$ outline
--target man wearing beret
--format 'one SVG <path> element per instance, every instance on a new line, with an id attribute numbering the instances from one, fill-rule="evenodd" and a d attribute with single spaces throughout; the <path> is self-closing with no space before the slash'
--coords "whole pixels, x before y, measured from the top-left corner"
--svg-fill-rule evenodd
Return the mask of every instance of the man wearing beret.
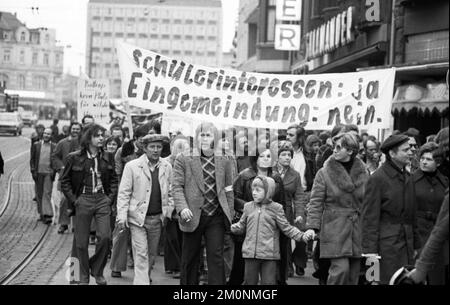
<path id="1" fill-rule="evenodd" d="M 171 185 L 172 167 L 169 162 L 161 158 L 163 144 L 168 142 L 168 138 L 159 134 L 149 134 L 142 138 L 142 143 L 144 154 L 137 159 L 128 162 L 125 166 L 119 188 L 117 203 L 117 226 L 119 230 L 124 230 L 129 227 L 131 234 L 135 272 L 133 284 L 138 285 L 149 285 L 151 281 L 150 275 L 156 256 L 164 217 L 171 217 L 173 210 L 173 203 L 170 191 Z"/>
<path id="2" fill-rule="evenodd" d="M 362 211 L 362 222 L 363 234 L 362 238 L 363 252 L 368 256 L 381 256 L 380 265 L 380 276 L 379 283 L 388 284 L 391 276 L 402 266 L 413 264 L 416 252 L 420 247 L 419 234 L 418 236 L 415 214 L 416 208 L 413 184 L 405 167 L 409 162 L 412 152 L 406 135 L 393 135 L 386 139 L 380 149 L 386 156 L 386 162 L 368 179 Z"/>

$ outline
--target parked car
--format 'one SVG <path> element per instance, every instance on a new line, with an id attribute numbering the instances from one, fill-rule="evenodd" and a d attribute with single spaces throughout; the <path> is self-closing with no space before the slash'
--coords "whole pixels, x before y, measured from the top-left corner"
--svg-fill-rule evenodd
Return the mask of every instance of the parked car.
<path id="1" fill-rule="evenodd" d="M 11 133 L 16 136 L 22 134 L 23 122 L 19 113 L 17 112 L 0 112 L 0 133 Z"/>
<path id="2" fill-rule="evenodd" d="M 23 111 L 20 113 L 24 126 L 26 126 L 33 127 L 37 122 L 37 116 L 31 111 Z"/>

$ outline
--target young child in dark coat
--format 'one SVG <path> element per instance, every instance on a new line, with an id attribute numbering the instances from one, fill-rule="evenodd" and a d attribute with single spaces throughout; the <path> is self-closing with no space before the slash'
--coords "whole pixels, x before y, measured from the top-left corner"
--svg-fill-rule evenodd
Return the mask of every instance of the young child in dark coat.
<path id="1" fill-rule="evenodd" d="M 231 226 L 232 233 L 237 234 L 246 234 L 242 249 L 242 255 L 245 260 L 245 264 L 244 285 L 254 285 L 258 284 L 259 275 L 261 275 L 261 285 L 276 285 L 277 264 L 280 259 L 280 250 L 279 246 L 280 230 L 288 237 L 297 241 L 301 240 L 303 236 L 303 232 L 289 224 L 285 216 L 282 205 L 271 200 L 273 194 L 275 189 L 275 182 L 271 177 L 257 176 L 252 183 L 252 195 L 254 200 L 245 204 L 242 216 L 239 221 Z"/>

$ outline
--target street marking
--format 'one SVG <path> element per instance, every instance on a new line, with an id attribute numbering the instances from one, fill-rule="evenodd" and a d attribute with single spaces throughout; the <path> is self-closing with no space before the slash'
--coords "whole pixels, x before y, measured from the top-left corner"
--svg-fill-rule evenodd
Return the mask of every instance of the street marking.
<path id="1" fill-rule="evenodd" d="M 33 185 L 36 183 L 34 182 L 28 181 L 30 182 L 13 182 L 13 185 Z"/>

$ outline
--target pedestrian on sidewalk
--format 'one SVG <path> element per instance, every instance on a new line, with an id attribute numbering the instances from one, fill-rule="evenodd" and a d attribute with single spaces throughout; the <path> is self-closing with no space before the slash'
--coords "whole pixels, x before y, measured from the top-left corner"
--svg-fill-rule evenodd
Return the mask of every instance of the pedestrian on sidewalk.
<path id="1" fill-rule="evenodd" d="M 44 131 L 42 140 L 34 143 L 31 148 L 30 163 L 30 168 L 33 180 L 35 181 L 36 189 L 37 208 L 39 215 L 39 220 L 44 222 L 45 224 L 49 224 L 52 222 L 53 212 L 51 202 L 51 198 L 53 186 L 53 182 L 55 177 L 55 172 L 51 166 L 51 156 L 56 147 L 55 143 L 51 142 L 52 130 L 47 127 Z"/>
<path id="2" fill-rule="evenodd" d="M 287 236 L 298 241 L 302 239 L 304 233 L 295 227 L 289 224 L 282 205 L 271 200 L 277 186 L 272 178 L 263 176 L 257 176 L 251 184 L 253 200 L 245 204 L 242 215 L 239 221 L 231 226 L 231 231 L 235 234 L 245 234 L 245 238 L 242 248 L 242 255 L 245 260 L 245 266 L 244 285 L 258 285 L 259 275 L 261 276 L 261 285 L 275 285 L 277 281 L 277 263 L 280 259 L 280 231 Z"/>
<path id="3" fill-rule="evenodd" d="M 129 226 L 131 237 L 135 267 L 133 285 L 149 285 L 151 281 L 151 271 L 156 258 L 161 234 L 163 219 L 171 215 L 173 210 L 173 205 L 170 191 L 172 172 L 172 167 L 169 162 L 161 158 L 163 143 L 168 142 L 168 138 L 159 134 L 146 135 L 142 140 L 143 147 L 145 154 L 135 160 L 128 162 L 125 166 L 120 184 L 117 203 L 117 227 L 120 231 Z"/>
<path id="4" fill-rule="evenodd" d="M 77 122 L 72 122 L 69 128 L 70 132 L 69 136 L 65 138 L 58 142 L 54 151 L 52 155 L 52 165 L 53 169 L 57 172 L 59 177 L 58 182 L 58 190 L 61 191 L 61 177 L 63 172 L 67 157 L 70 153 L 75 151 L 79 149 L 79 135 L 81 131 L 81 124 Z M 59 217 L 58 222 L 60 226 L 58 230 L 58 234 L 62 234 L 67 231 L 70 223 L 70 217 L 72 216 L 67 214 L 68 204 L 68 200 L 63 194 L 61 200 L 59 207 Z"/>
<path id="5" fill-rule="evenodd" d="M 117 176 L 115 172 L 112 156 L 103 152 L 104 130 L 100 125 L 90 124 L 85 130 L 80 142 L 81 150 L 69 154 L 61 180 L 62 191 L 69 201 L 69 209 L 75 209 L 75 231 L 74 235 L 75 253 L 80 265 L 80 284 L 89 284 L 89 274 L 94 277 L 98 285 L 106 285 L 107 283 L 103 275 L 103 271 L 106 264 L 110 248 L 111 235 L 110 218 L 112 202 L 117 192 Z M 91 222 L 95 218 L 97 240 L 95 254 L 89 259 L 88 247 Z"/>

